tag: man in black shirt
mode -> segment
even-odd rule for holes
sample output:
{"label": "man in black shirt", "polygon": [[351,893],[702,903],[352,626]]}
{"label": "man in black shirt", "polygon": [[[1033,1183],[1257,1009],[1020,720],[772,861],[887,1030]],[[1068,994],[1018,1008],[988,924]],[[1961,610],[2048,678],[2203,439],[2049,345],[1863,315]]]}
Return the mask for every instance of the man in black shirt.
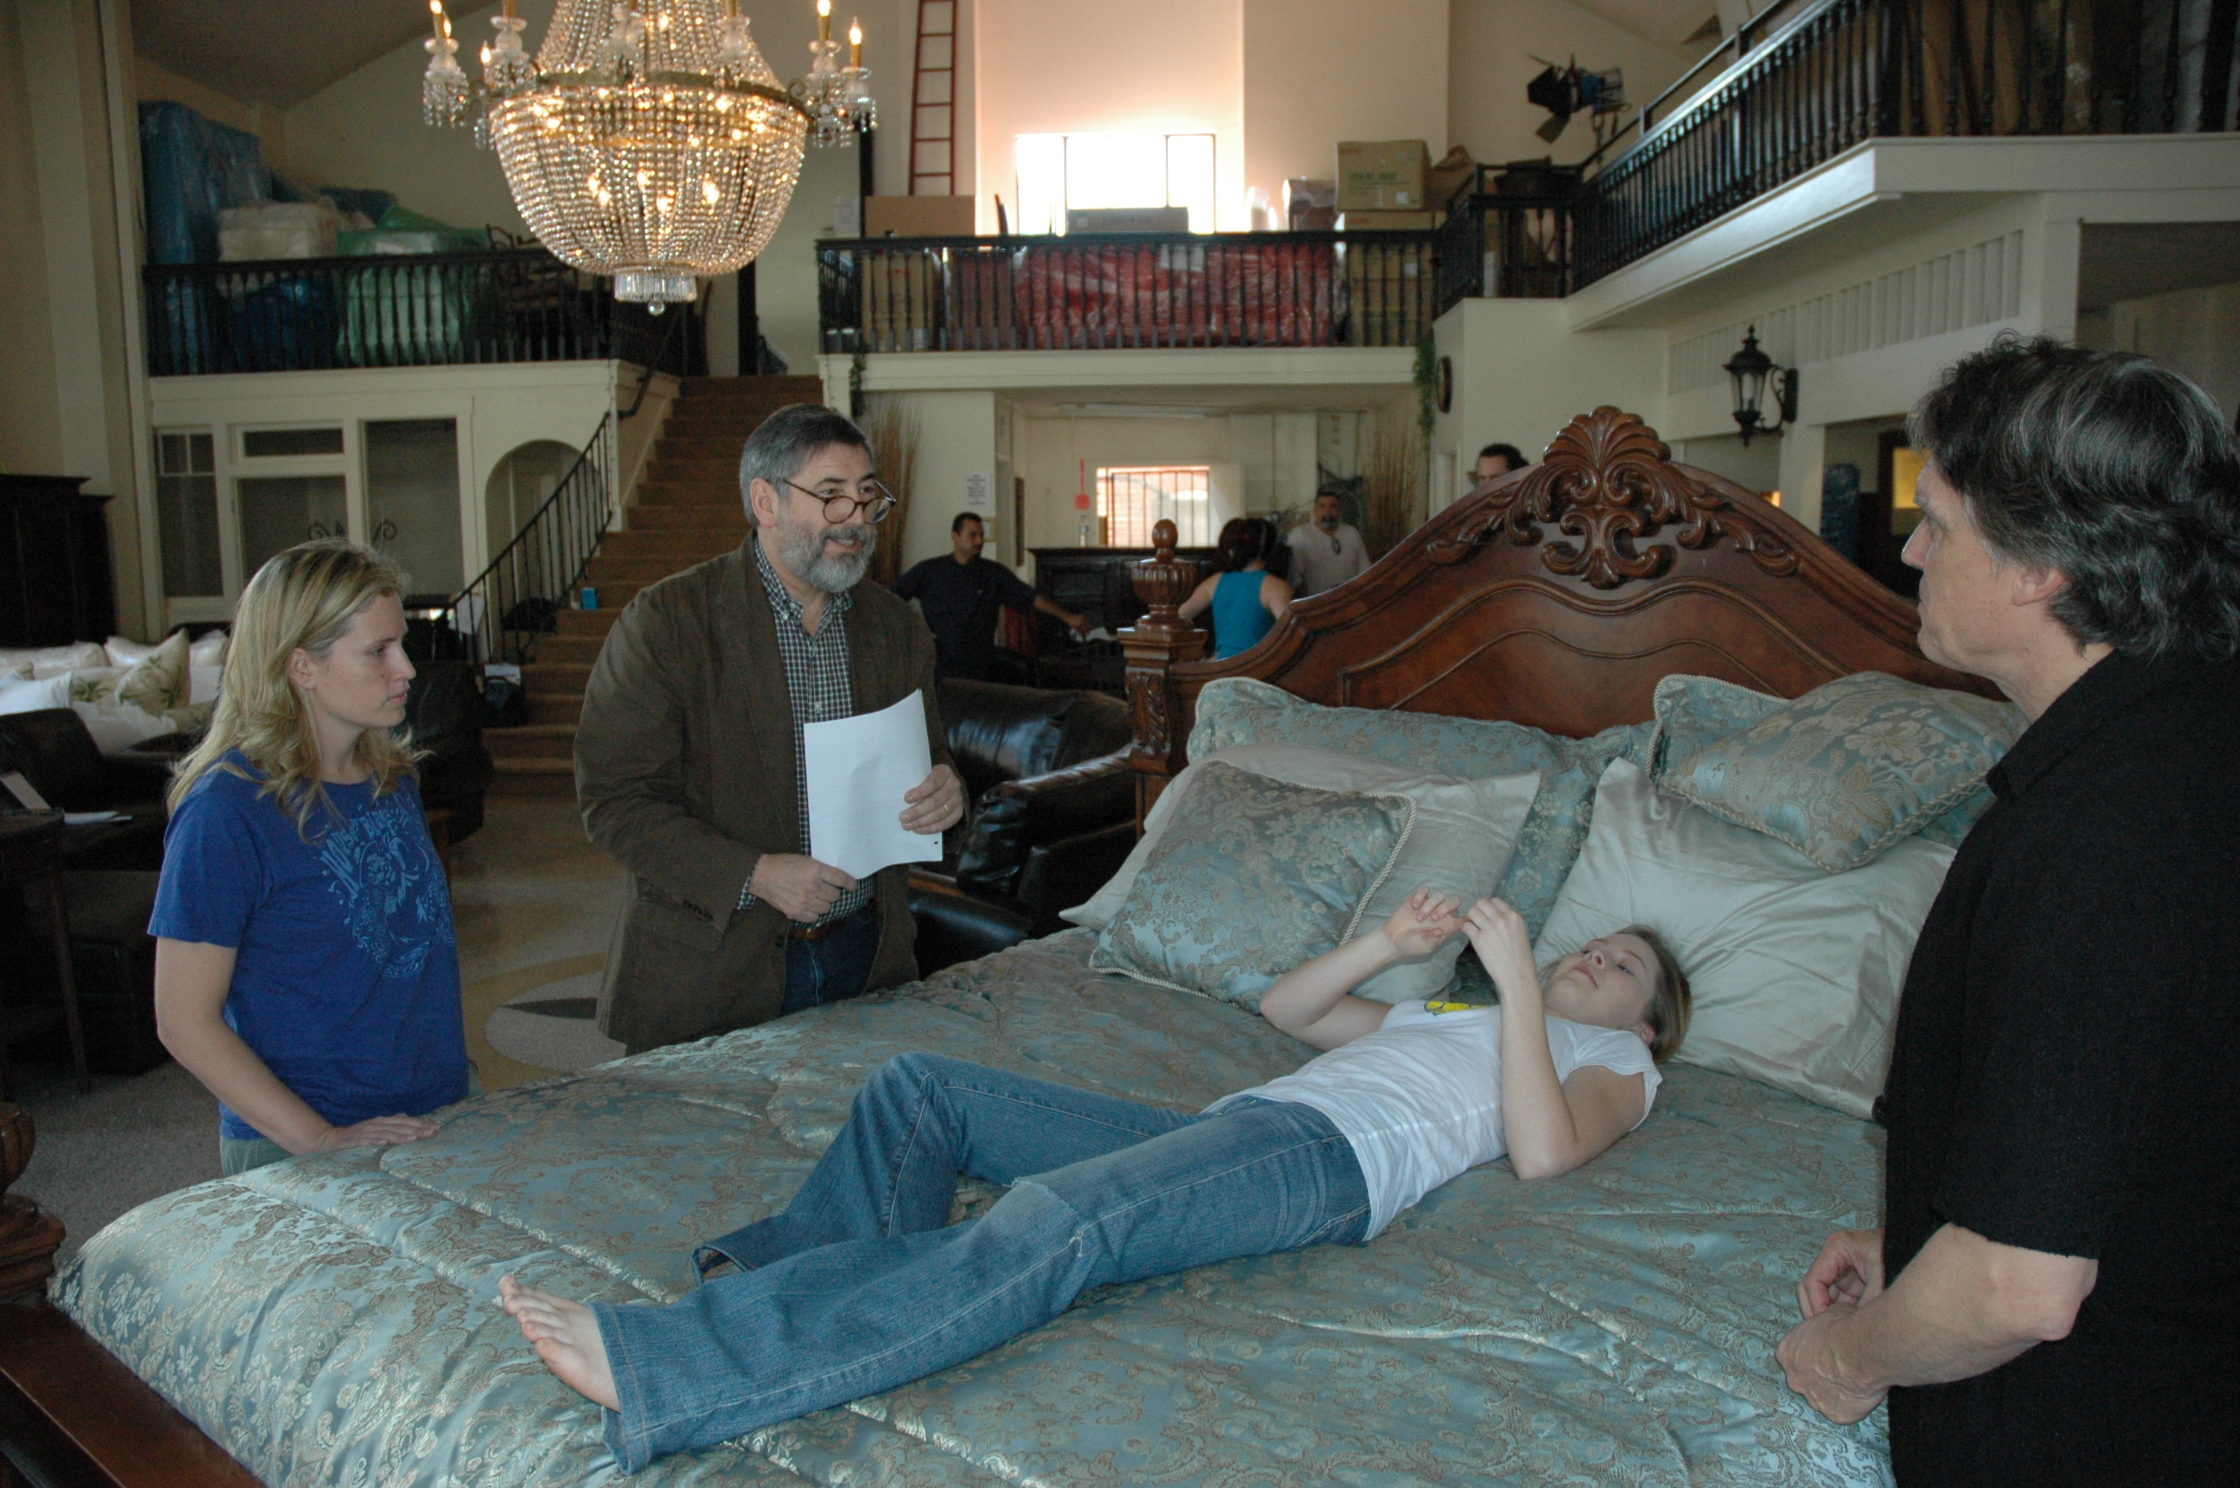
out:
{"label": "man in black shirt", "polygon": [[2240,778],[2240,455],[2215,403],[2150,359],[2005,338],[1951,370],[1913,414],[1910,439],[1930,456],[1919,483],[1924,519],[1904,555],[1921,573],[1921,648],[1931,659],[1991,678],[2033,721],[1988,779],[1997,799],[1960,848],[1910,963],[1887,1088],[1886,1229],[1832,1235],[1798,1290],[1806,1318],[1777,1351],[1792,1386],[1836,1421],[1858,1420],[1889,1394],[1892,1461],[1900,1484],[2162,1484],[2230,1480],[2240,1440]]}
{"label": "man in black shirt", "polygon": [[981,518],[966,511],[952,519],[953,555],[924,560],[900,575],[892,591],[905,600],[916,599],[936,642],[938,677],[984,681],[990,678],[995,656],[995,627],[999,608],[1039,611],[1056,617],[1077,633],[1085,628],[1084,616],[1068,611],[1018,578],[1010,569],[980,556],[986,538]]}

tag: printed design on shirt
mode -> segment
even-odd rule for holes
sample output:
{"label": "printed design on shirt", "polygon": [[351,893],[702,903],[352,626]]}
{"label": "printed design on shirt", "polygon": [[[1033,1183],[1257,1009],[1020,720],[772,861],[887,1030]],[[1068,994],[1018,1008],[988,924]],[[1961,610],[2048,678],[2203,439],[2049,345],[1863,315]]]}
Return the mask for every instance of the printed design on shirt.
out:
{"label": "printed design on shirt", "polygon": [[1425,1012],[1434,1015],[1475,1011],[1476,1005],[1462,1002],[1444,1001],[1426,1001]]}
{"label": "printed design on shirt", "polygon": [[344,827],[329,830],[320,846],[320,858],[329,875],[329,886],[340,901],[353,943],[380,967],[383,977],[414,977],[423,970],[433,949],[453,944],[454,934],[446,884],[430,841],[394,795]]}

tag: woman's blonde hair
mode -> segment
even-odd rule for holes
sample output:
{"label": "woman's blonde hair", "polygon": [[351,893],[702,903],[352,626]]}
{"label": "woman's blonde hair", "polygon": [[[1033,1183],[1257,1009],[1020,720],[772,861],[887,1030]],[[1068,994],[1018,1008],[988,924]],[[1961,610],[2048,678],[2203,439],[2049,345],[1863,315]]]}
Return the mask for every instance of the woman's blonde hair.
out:
{"label": "woman's blonde hair", "polygon": [[[380,596],[401,594],[404,578],[390,559],[344,538],[314,540],[286,549],[263,564],[245,587],[236,613],[215,710],[203,740],[178,766],[166,800],[174,812],[197,781],[214,768],[253,779],[225,756],[237,749],[264,777],[261,791],[290,813],[308,842],[314,813],[332,805],[321,783],[322,761],[308,709],[289,676],[289,660],[298,649],[324,661],[356,616]],[[373,780],[376,798],[387,794],[413,772],[414,752],[407,732],[369,727],[357,740],[356,758]]]}

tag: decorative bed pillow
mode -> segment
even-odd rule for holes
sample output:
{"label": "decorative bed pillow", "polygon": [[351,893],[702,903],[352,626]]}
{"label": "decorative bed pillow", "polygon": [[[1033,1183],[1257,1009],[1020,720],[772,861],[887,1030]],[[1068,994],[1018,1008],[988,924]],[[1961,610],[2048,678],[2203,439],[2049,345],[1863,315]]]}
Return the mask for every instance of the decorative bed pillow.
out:
{"label": "decorative bed pillow", "polygon": [[68,674],[36,680],[11,674],[0,678],[0,715],[59,708],[71,705]]}
{"label": "decorative bed pillow", "polygon": [[1655,691],[1662,747],[1656,779],[1666,789],[1730,821],[1788,842],[1831,873],[1868,863],[1901,839],[1964,807],[1963,818],[1939,832],[1956,841],[1987,801],[1982,780],[2028,722],[2012,704],[1919,685],[1879,673],[1862,673],[1834,680],[1790,702],[1769,698],[1760,717],[1715,743],[1703,737],[1749,712],[1748,691],[1704,678],[1667,677]]}
{"label": "decorative bed pillow", "polygon": [[[1072,922],[1103,930],[1119,911],[1149,856],[1165,838],[1175,818],[1168,800],[1180,801],[1207,767],[1216,763],[1282,782],[1324,791],[1409,798],[1417,808],[1416,825],[1384,885],[1361,910],[1360,931],[1365,934],[1387,919],[1415,889],[1426,886],[1473,901],[1494,892],[1512,856],[1520,830],[1538,792],[1538,772],[1470,780],[1429,774],[1333,751],[1264,742],[1222,751],[1189,767],[1164,794],[1147,822],[1146,832],[1119,871],[1088,903],[1063,913]],[[1430,997],[1449,982],[1464,941],[1457,935],[1426,959],[1394,965],[1356,989],[1360,996],[1388,1003]]]}
{"label": "decorative bed pillow", "polygon": [[0,649],[0,670],[14,670],[26,667],[45,669],[44,676],[81,667],[98,667],[108,665],[109,659],[103,647],[98,643],[87,641],[52,647]]}
{"label": "decorative bed pillow", "polygon": [[152,713],[131,705],[72,702],[71,706],[84,722],[100,753],[113,755],[153,738],[180,731],[179,721],[168,714]]}
{"label": "decorative bed pillow", "polygon": [[1626,924],[1647,923],[1665,936],[1692,981],[1694,1014],[1678,1060],[1759,1080],[1856,1116],[1866,1116],[1884,1084],[1899,998],[1915,941],[1954,855],[1952,848],[1914,838],[1899,842],[1867,866],[1833,875],[1770,836],[1729,824],[1661,790],[1633,764],[1613,763],[1598,788],[1592,832],[1535,949],[1543,963]]}
{"label": "decorative bed pillow", "polygon": [[1414,826],[1416,805],[1403,796],[1360,796],[1291,785],[1211,761],[1190,784],[1186,808],[1177,812],[1092,951],[1090,966],[1159,985],[1201,992],[1257,1010],[1259,997],[1281,974],[1353,936],[1367,901],[1382,887]]}
{"label": "decorative bed pillow", "polygon": [[1208,684],[1200,694],[1189,749],[1193,760],[1242,745],[1279,741],[1345,752],[1356,757],[1464,779],[1539,771],[1542,784],[1497,892],[1521,912],[1531,932],[1537,933],[1587,835],[1595,784],[1610,760],[1623,757],[1646,765],[1653,723],[1616,726],[1587,739],[1574,739],[1511,722],[1467,719],[1429,713],[1325,706],[1307,702],[1269,684],[1249,679],[1224,679]]}

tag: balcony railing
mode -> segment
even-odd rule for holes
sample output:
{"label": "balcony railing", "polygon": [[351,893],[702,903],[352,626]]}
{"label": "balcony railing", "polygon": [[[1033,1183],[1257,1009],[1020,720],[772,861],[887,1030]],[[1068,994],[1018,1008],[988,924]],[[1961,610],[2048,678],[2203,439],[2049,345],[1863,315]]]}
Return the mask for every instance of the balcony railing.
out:
{"label": "balcony railing", "polygon": [[521,664],[531,660],[539,637],[556,629],[556,616],[568,603],[615,514],[616,416],[611,412],[605,416],[555,490],[489,566],[448,603],[443,618],[461,639],[468,660]]}
{"label": "balcony railing", "polygon": [[2226,8],[2189,0],[1821,0],[1768,14],[1729,43],[1741,56],[1696,95],[1668,110],[1665,99],[1696,84],[1693,72],[1643,111],[1642,138],[1586,181],[1575,211],[1577,243],[1573,287],[1590,283],[1791,180],[1869,137],[2143,134],[2221,131],[2231,127],[2236,44]]}
{"label": "balcony railing", "polygon": [[149,266],[144,271],[149,369],[152,376],[577,360],[620,360],[681,375],[705,370],[705,340],[695,306],[669,312],[694,318],[681,336],[640,306],[615,302],[607,280],[575,271],[541,248],[443,254]]}
{"label": "balcony railing", "polygon": [[1569,292],[1574,254],[1571,195],[1551,193],[1547,188],[1573,185],[1576,178],[1560,172],[1537,172],[1532,183],[1538,190],[1520,193],[1504,175],[1518,176],[1482,166],[1470,193],[1457,196],[1436,245],[1439,274],[1438,309],[1442,313],[1463,298],[1560,298]]}
{"label": "balcony railing", "polygon": [[1438,310],[1436,231],[1378,231],[1227,234],[1149,233],[1045,237],[828,240],[818,244],[822,341],[827,352],[1247,347],[1412,346],[1427,336]]}

